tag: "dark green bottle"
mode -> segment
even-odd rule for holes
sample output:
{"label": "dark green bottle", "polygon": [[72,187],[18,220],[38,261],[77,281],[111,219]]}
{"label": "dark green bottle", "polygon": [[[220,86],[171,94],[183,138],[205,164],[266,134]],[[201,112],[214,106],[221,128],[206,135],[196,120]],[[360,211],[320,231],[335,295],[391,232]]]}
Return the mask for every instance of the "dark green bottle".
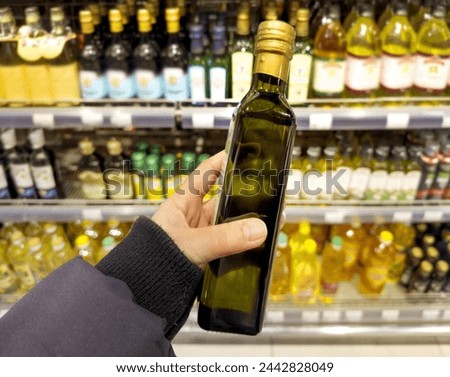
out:
{"label": "dark green bottle", "polygon": [[241,101],[233,116],[226,148],[227,157],[216,219],[217,224],[244,218],[257,217],[267,224],[268,234],[266,241],[259,247],[243,253],[215,260],[206,267],[198,314],[198,322],[201,327],[208,330],[254,335],[261,331],[276,240],[296,130],[295,116],[285,97],[289,66],[292,57],[295,32],[290,25],[281,21],[265,21],[259,25],[255,46],[255,61],[251,89]]}
{"label": "dark green bottle", "polygon": [[164,154],[161,159],[161,172],[162,184],[164,192],[164,197],[169,198],[175,193],[176,189],[176,175],[177,159],[174,154]]}
{"label": "dark green bottle", "polygon": [[213,28],[212,42],[212,57],[209,70],[209,91],[211,100],[216,101],[224,100],[229,97],[229,60],[228,55],[226,52],[226,30],[225,26],[216,24]]}

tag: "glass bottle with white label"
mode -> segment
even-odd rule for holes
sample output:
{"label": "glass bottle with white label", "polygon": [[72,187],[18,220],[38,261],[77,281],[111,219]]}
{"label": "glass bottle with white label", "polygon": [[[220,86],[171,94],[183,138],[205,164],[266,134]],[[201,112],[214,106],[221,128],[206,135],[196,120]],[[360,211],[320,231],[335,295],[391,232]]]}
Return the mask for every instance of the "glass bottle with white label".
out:
{"label": "glass bottle with white label", "polygon": [[103,174],[107,192],[110,199],[121,200],[130,199],[134,199],[134,193],[131,174],[130,173],[130,161],[124,156],[122,145],[120,141],[112,138],[107,141],[106,148],[107,146],[108,155],[105,159],[104,168],[104,174]]}
{"label": "glass bottle with white label", "polygon": [[89,140],[85,139],[79,142],[79,148],[82,155],[78,164],[78,176],[81,183],[81,188],[82,194],[85,199],[92,199],[96,200],[101,199],[106,199],[107,195],[103,179],[103,162],[100,156],[95,153],[95,149],[93,143]]}
{"label": "glass bottle with white label", "polygon": [[446,188],[449,184],[450,180],[450,142],[446,142],[441,145],[439,155],[439,163],[429,195],[429,199],[442,199]]}
{"label": "glass bottle with white label", "polygon": [[250,21],[249,10],[242,8],[237,17],[236,32],[230,51],[231,57],[231,69],[232,91],[231,95],[233,99],[240,100],[243,98],[250,88],[252,79],[253,59],[253,39],[250,33]]}
{"label": "glass bottle with white label", "polygon": [[29,135],[29,139],[32,150],[30,157],[30,161],[31,171],[38,194],[41,199],[56,199],[59,197],[54,169],[50,157],[45,148],[45,143],[44,134],[42,129],[35,129]]}
{"label": "glass bottle with white label", "polygon": [[161,159],[161,176],[163,185],[164,193],[164,197],[169,198],[174,194],[177,187],[176,184],[177,184],[176,180],[177,172],[177,157],[173,154],[164,154]]}
{"label": "glass bottle with white label", "polygon": [[204,50],[204,32],[202,24],[195,24],[190,27],[190,41],[191,41],[188,72],[189,74],[189,82],[190,94],[193,104],[201,104],[203,100],[207,97],[208,82],[207,71],[207,59]]}
{"label": "glass bottle with white label", "polygon": [[432,185],[434,181],[437,169],[439,162],[439,144],[434,142],[429,142],[425,147],[419,157],[419,161],[421,168],[421,175],[419,183],[417,190],[416,199],[427,199],[431,191]]}
{"label": "glass bottle with white label", "polygon": [[138,25],[140,37],[138,44],[134,50],[133,55],[134,71],[133,78],[138,97],[144,100],[161,98],[163,94],[163,86],[160,62],[160,50],[157,44],[150,36],[152,26],[149,11],[141,8],[138,12]]}
{"label": "glass bottle with white label", "polygon": [[421,166],[419,160],[419,155],[421,152],[421,148],[411,147],[408,150],[408,158],[405,164],[405,175],[402,186],[401,191],[405,196],[404,199],[410,201],[415,199],[421,176]]}
{"label": "glass bottle with white label", "polygon": [[338,160],[335,161],[335,166],[334,168],[338,177],[337,180],[339,187],[333,189],[333,198],[339,200],[348,199],[350,196],[350,185],[354,169],[354,164],[353,155],[354,149],[352,145],[346,143],[341,146],[341,152]]}
{"label": "glass bottle with white label", "polygon": [[347,33],[347,69],[345,81],[346,87],[345,96],[351,98],[366,97],[374,97],[379,86],[381,67],[381,41],[378,27],[374,19],[374,11],[372,3],[366,2],[360,2],[358,5],[358,16],[353,25]]}
{"label": "glass bottle with white label", "polygon": [[290,68],[288,88],[288,98],[291,104],[301,104],[307,100],[309,92],[312,64],[312,43],[309,37],[309,10],[302,8],[297,11],[296,18],[296,38],[293,57],[291,63]]}
{"label": "glass bottle with white label", "polygon": [[388,159],[389,153],[389,149],[382,147],[377,147],[375,151],[375,157],[370,163],[371,173],[370,177],[365,194],[365,200],[373,200],[378,201],[386,199],[386,191],[388,176],[389,166]]}
{"label": "glass bottle with white label", "polygon": [[422,24],[417,39],[417,51],[416,56],[413,94],[416,96],[440,96],[445,94],[448,79],[450,72],[450,31],[447,26],[445,18],[446,14],[446,8],[438,4],[433,7],[431,19]]}
{"label": "glass bottle with white label", "polygon": [[[408,96],[414,80],[414,56],[416,49],[416,35],[408,19],[407,5],[404,2],[395,3],[394,10],[395,13],[381,32],[382,52],[382,63],[379,95],[382,97],[401,97]],[[396,104],[391,102],[390,104]]]}
{"label": "glass bottle with white label", "polygon": [[151,154],[146,157],[144,166],[145,170],[145,180],[146,194],[146,198],[153,202],[161,202],[164,198],[164,193],[160,169],[160,159],[158,155]]}
{"label": "glass bottle with white label", "polygon": [[120,11],[116,9],[111,9],[109,12],[109,16],[111,35],[111,41],[105,52],[106,75],[108,87],[108,94],[111,99],[127,99],[132,98],[135,94],[135,89],[132,77],[132,56],[129,45],[124,39],[122,34],[124,30]]}
{"label": "glass bottle with white label", "polygon": [[385,190],[385,200],[403,200],[405,196],[402,189],[404,180],[406,175],[405,174],[406,148],[402,146],[396,146],[392,149],[391,158],[389,164],[389,173]]}
{"label": "glass bottle with white label", "polygon": [[58,106],[68,106],[78,104],[80,98],[78,56],[78,48],[76,39],[76,35],[67,24],[63,9],[60,7],[52,7],[50,10],[51,28],[51,32],[44,52],[44,56],[49,63],[48,68],[53,98]]}
{"label": "glass bottle with white label", "polygon": [[180,40],[180,14],[178,8],[166,8],[165,14],[166,18],[168,38],[168,42],[166,46],[162,51],[163,80],[164,82],[164,95],[166,99],[176,101],[185,100],[189,98],[188,67],[188,57],[186,49]]}
{"label": "glass bottle with white label", "polygon": [[372,172],[370,163],[374,152],[372,146],[366,145],[362,147],[359,155],[355,155],[353,159],[353,164],[354,168],[352,176],[350,182],[349,189],[350,199],[358,200],[362,200],[365,196],[365,195],[370,178]]}
{"label": "glass bottle with white label", "polygon": [[229,60],[226,51],[226,31],[225,26],[217,24],[213,26],[212,41],[212,57],[209,69],[209,91],[211,100],[214,102],[224,100],[229,97]]}
{"label": "glass bottle with white label", "polygon": [[313,51],[314,61],[312,90],[313,94],[316,98],[339,98],[343,93],[345,84],[346,62],[346,45],[345,32],[340,22],[340,10],[339,5],[334,4],[329,7],[327,17],[331,20],[320,27],[315,38]]}
{"label": "glass bottle with white label", "polygon": [[2,131],[1,137],[8,174],[9,174],[13,182],[15,194],[18,198],[25,199],[33,199],[37,198],[37,195],[33,181],[28,156],[25,151],[23,151],[17,147],[17,142],[14,129],[7,129]]}
{"label": "glass bottle with white label", "polygon": [[99,46],[98,42],[94,39],[95,33],[93,18],[90,11],[82,10],[79,14],[81,29],[84,39],[84,44],[79,57],[79,78],[82,98],[90,100],[101,99],[105,97],[107,93],[107,83],[104,70],[104,65],[102,53],[102,50]]}
{"label": "glass bottle with white label", "polygon": [[319,197],[323,175],[320,167],[321,147],[315,146],[311,146],[307,148],[305,159],[303,163],[302,186],[301,187],[301,198],[309,200],[317,200]]}

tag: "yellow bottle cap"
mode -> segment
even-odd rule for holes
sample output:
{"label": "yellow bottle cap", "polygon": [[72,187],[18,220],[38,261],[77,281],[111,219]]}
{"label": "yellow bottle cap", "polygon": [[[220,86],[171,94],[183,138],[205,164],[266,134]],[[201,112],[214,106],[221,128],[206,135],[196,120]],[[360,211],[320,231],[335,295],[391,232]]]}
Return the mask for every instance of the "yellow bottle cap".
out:
{"label": "yellow bottle cap", "polygon": [[55,233],[57,230],[57,225],[54,223],[45,223],[44,226],[44,232],[48,235]]}
{"label": "yellow bottle cap", "polygon": [[110,228],[115,228],[119,226],[120,224],[120,222],[116,219],[112,218],[107,221],[107,226]]}
{"label": "yellow bottle cap", "polygon": [[37,237],[33,237],[28,239],[28,247],[30,251],[31,252],[35,252],[39,250],[42,246],[42,244],[41,240]]}
{"label": "yellow bottle cap", "polygon": [[55,248],[61,245],[64,245],[65,243],[65,241],[63,237],[61,236],[56,236],[51,239],[51,244],[52,248]]}
{"label": "yellow bottle cap", "polygon": [[150,32],[152,28],[152,26],[150,14],[148,10],[146,9],[139,9],[137,16],[139,32],[144,33]]}
{"label": "yellow bottle cap", "polygon": [[83,155],[90,155],[94,153],[95,149],[92,142],[90,140],[84,139],[79,142],[79,146],[78,144],[80,150]]}
{"label": "yellow bottle cap", "polygon": [[307,239],[304,243],[303,248],[304,246],[304,251],[309,254],[311,254],[316,253],[317,249],[317,243],[312,239]]}
{"label": "yellow bottle cap", "polygon": [[179,23],[180,15],[179,8],[166,8],[165,15],[166,20],[167,24],[167,32],[173,34],[173,33],[177,33],[180,31],[180,27]]}
{"label": "yellow bottle cap", "polygon": [[394,238],[392,233],[388,231],[382,231],[380,234],[380,238],[381,242],[385,243],[390,244],[393,242]]}
{"label": "yellow bottle cap", "polygon": [[90,220],[83,220],[81,223],[82,227],[86,229],[89,229],[93,227],[94,226],[94,222]]}
{"label": "yellow bottle cap", "polygon": [[91,11],[87,10],[83,10],[79,12],[79,17],[81,28],[82,35],[83,34],[93,34],[94,32],[94,24],[93,17]]}
{"label": "yellow bottle cap", "polygon": [[109,17],[110,29],[112,33],[121,33],[123,30],[123,23],[122,16],[121,12],[117,9],[111,9],[109,12]]}
{"label": "yellow bottle cap", "polygon": [[101,22],[101,8],[99,4],[92,3],[94,4],[88,4],[88,10],[91,12],[94,25],[99,25]]}
{"label": "yellow bottle cap", "polygon": [[75,246],[78,248],[83,248],[89,246],[90,242],[88,236],[84,235],[79,235],[75,240]]}
{"label": "yellow bottle cap", "polygon": [[417,259],[422,259],[424,256],[423,250],[419,247],[416,246],[411,249],[411,253],[412,257],[416,258]]}
{"label": "yellow bottle cap", "polygon": [[449,270],[449,265],[446,261],[442,260],[441,260],[436,263],[436,269],[440,272],[444,274],[446,274]]}
{"label": "yellow bottle cap", "polygon": [[420,265],[420,270],[427,274],[429,274],[431,273],[433,269],[433,265],[428,261],[422,261]]}
{"label": "yellow bottle cap", "polygon": [[23,242],[25,237],[21,231],[16,230],[16,231],[13,232],[11,236],[11,241],[13,244],[17,244]]}
{"label": "yellow bottle cap", "polygon": [[435,259],[439,257],[439,251],[434,247],[431,246],[427,248],[426,251],[427,258]]}
{"label": "yellow bottle cap", "polygon": [[309,222],[307,221],[301,221],[299,224],[299,233],[303,236],[309,236],[311,232],[311,226]]}
{"label": "yellow bottle cap", "polygon": [[115,139],[109,139],[106,146],[109,154],[113,156],[117,156],[121,154],[123,149],[122,150],[122,146],[121,142]]}
{"label": "yellow bottle cap", "polygon": [[292,58],[296,33],[294,28],[286,22],[275,20],[273,21],[265,21],[259,24],[255,46],[255,53],[257,54],[261,52],[270,52],[282,54],[288,57],[290,61]]}
{"label": "yellow bottle cap", "polygon": [[51,7],[50,10],[50,18],[53,22],[57,22],[64,21],[65,17],[63,9],[60,7]]}

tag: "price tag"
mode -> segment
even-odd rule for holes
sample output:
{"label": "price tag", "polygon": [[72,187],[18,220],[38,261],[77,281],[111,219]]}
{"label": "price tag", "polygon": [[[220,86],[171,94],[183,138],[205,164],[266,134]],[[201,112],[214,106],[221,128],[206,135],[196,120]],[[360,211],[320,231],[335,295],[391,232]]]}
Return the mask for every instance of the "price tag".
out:
{"label": "price tag", "polygon": [[266,315],[266,319],[268,322],[275,323],[283,323],[285,319],[285,313],[282,311],[267,311]]}
{"label": "price tag", "polygon": [[54,129],[55,125],[54,115],[52,114],[36,113],[35,115],[34,113],[32,117],[33,121],[33,125],[37,127]]}
{"label": "price tag", "polygon": [[390,321],[397,321],[399,318],[399,314],[400,314],[399,310],[382,310],[381,316],[383,320]]}
{"label": "price tag", "polygon": [[86,126],[103,126],[104,124],[104,118],[102,113],[100,113],[88,110],[83,110],[81,114],[81,116],[82,124]]}
{"label": "price tag", "polygon": [[102,211],[103,210],[91,208],[93,209],[83,209],[82,212],[82,217],[84,220],[97,221],[103,221],[103,215]]}
{"label": "price tag", "polygon": [[362,319],[363,313],[361,310],[349,310],[345,311],[345,319],[350,322],[358,322]]}
{"label": "price tag", "polygon": [[424,212],[423,221],[426,222],[432,223],[433,222],[441,222],[443,218],[444,213],[440,211],[434,211],[430,210]]}
{"label": "price tag", "polygon": [[313,130],[329,130],[332,128],[333,118],[332,114],[328,113],[323,113],[325,114],[311,114],[310,117],[309,124],[309,128]]}
{"label": "price tag", "polygon": [[0,318],[2,318],[7,312],[7,310],[6,309],[2,309],[1,311],[0,309]]}
{"label": "price tag", "polygon": [[305,322],[313,323],[318,322],[320,317],[320,313],[318,311],[314,311],[308,310],[302,312],[302,320]]}
{"label": "price tag", "polygon": [[439,318],[440,310],[438,309],[426,309],[422,311],[422,318],[426,320],[430,320],[431,321],[436,320]]}
{"label": "price tag", "polygon": [[391,113],[387,115],[387,119],[386,128],[389,129],[405,129],[408,127],[410,119],[410,114],[406,113]]}
{"label": "price tag", "polygon": [[413,215],[411,212],[407,212],[403,211],[401,212],[394,212],[393,217],[393,222],[406,223],[411,223]]}
{"label": "price tag", "polygon": [[326,322],[339,322],[341,314],[341,312],[336,310],[326,310],[322,312],[322,320]]}
{"label": "price tag", "polygon": [[442,319],[445,320],[450,320],[450,310],[448,309],[447,309],[443,311],[443,314]]}
{"label": "price tag", "polygon": [[198,113],[196,114],[192,114],[192,124],[194,129],[210,129],[214,128],[214,114],[208,113]]}
{"label": "price tag", "polygon": [[132,125],[132,117],[130,113],[124,112],[116,112],[112,114],[111,119],[111,123],[113,126],[122,127],[128,127]]}
{"label": "price tag", "polygon": [[335,211],[325,212],[325,222],[328,223],[343,223],[345,219],[345,213],[343,212]]}
{"label": "price tag", "polygon": [[444,116],[443,119],[442,128],[450,128],[450,116]]}

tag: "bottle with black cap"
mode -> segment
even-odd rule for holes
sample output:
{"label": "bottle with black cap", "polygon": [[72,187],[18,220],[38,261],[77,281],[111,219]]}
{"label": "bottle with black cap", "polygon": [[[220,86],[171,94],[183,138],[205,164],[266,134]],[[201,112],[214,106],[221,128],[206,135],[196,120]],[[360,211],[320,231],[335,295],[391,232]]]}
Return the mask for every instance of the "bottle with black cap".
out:
{"label": "bottle with black cap", "polygon": [[430,193],[431,188],[434,181],[437,169],[439,162],[439,144],[433,141],[427,143],[427,144],[420,155],[421,173],[421,177],[418,188],[417,192],[416,199],[427,199]]}
{"label": "bottle with black cap", "polygon": [[371,171],[372,171],[365,195],[365,200],[374,200],[379,201],[385,198],[382,196],[385,194],[386,184],[387,186],[389,164],[388,163],[389,150],[383,147],[377,147],[375,151],[375,159],[371,161]]}
{"label": "bottle with black cap", "polygon": [[424,257],[423,251],[419,246],[414,246],[407,251],[407,256],[406,265],[402,275],[400,279],[400,284],[406,287],[408,287],[412,276],[415,270],[417,269]]}
{"label": "bottle with black cap", "polygon": [[201,104],[207,97],[207,60],[204,49],[204,30],[202,24],[195,24],[190,27],[190,47],[189,66],[188,70],[189,80],[190,94],[193,104]]}
{"label": "bottle with black cap", "polygon": [[413,274],[407,290],[408,293],[422,293],[426,292],[430,283],[431,279],[431,275],[433,271],[433,265],[429,261],[425,260],[420,263],[420,264],[417,270]]}
{"label": "bottle with black cap", "polygon": [[429,287],[428,286],[427,292],[431,292],[436,293],[441,292],[445,285],[447,281],[447,275],[449,271],[449,265],[446,261],[442,260],[439,260],[436,264],[434,269]]}
{"label": "bottle with black cap", "polygon": [[430,190],[429,199],[442,199],[446,188],[449,184],[450,180],[450,141],[442,145],[441,146],[438,158],[439,158],[439,164]]}
{"label": "bottle with black cap", "polygon": [[229,62],[226,49],[226,29],[224,25],[217,24],[213,26],[212,41],[212,56],[209,69],[209,90],[211,101],[218,101],[225,100],[229,95]]}

